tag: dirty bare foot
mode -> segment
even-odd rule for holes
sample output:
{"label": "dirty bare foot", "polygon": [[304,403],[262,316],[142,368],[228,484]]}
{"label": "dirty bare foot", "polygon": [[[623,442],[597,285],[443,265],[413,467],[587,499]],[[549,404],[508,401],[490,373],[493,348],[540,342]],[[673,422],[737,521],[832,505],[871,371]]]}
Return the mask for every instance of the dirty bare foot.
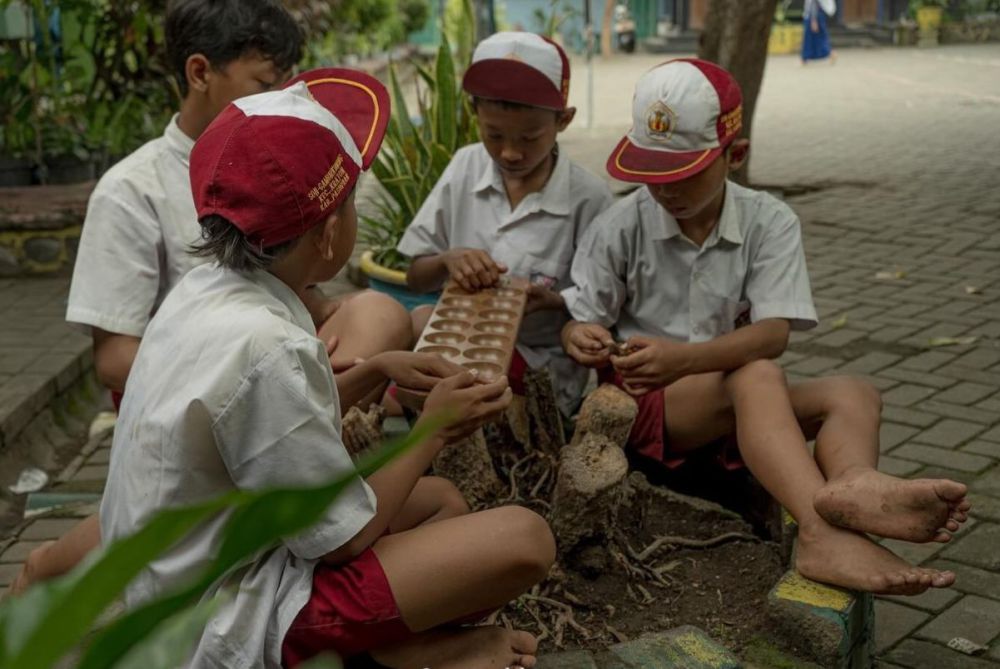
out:
{"label": "dirty bare foot", "polygon": [[945,543],[967,518],[971,505],[966,498],[967,488],[964,484],[946,479],[900,479],[869,468],[852,470],[826,484],[814,497],[814,507],[819,515],[833,525],[885,537],[917,542],[939,541]]}
{"label": "dirty bare foot", "polygon": [[10,596],[17,596],[21,594],[31,585],[38,580],[37,572],[39,564],[43,561],[45,553],[48,549],[56,541],[46,541],[34,549],[30,552],[17,577],[11,585],[9,591]]}
{"label": "dirty bare foot", "polygon": [[809,527],[800,527],[795,566],[803,576],[809,579],[853,590],[866,591],[878,594],[907,595],[918,595],[931,587],[939,588],[948,587],[956,580],[954,572],[915,567],[885,548],[876,544],[861,534],[828,525],[821,520]]}
{"label": "dirty bare foot", "polygon": [[459,628],[426,632],[392,648],[374,650],[370,654],[375,661],[392,669],[407,669],[429,667],[436,669],[531,669],[536,665],[537,640],[531,634],[521,631],[511,631],[501,627]]}

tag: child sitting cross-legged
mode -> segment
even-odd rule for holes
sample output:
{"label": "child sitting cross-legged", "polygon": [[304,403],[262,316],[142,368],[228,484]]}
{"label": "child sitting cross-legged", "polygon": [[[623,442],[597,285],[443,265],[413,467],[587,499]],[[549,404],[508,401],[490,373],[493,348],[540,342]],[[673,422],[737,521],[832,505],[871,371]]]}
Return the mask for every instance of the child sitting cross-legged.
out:
{"label": "child sitting cross-legged", "polygon": [[559,147],[558,136],[572,122],[576,109],[568,105],[570,66],[563,49],[544,37],[524,32],[499,32],[479,43],[463,79],[463,90],[471,96],[482,142],[458,150],[398,244],[398,251],[413,258],[406,277],[410,288],[421,293],[438,289],[448,277],[469,291],[494,287],[504,274],[526,277],[531,281],[527,305],[509,374],[512,390],[523,395],[523,376],[528,369],[549,369],[560,408],[568,416],[579,402],[588,372],[566,356],[559,342],[560,329],[570,319],[559,292],[569,286],[569,269],[577,244],[595,217],[611,203],[611,192],[604,182],[572,161]]}
{"label": "child sitting cross-legged", "polygon": [[[354,470],[341,438],[341,407],[327,352],[301,297],[306,287],[332,278],[350,258],[358,225],[352,189],[379,149],[389,113],[387,92],[373,77],[347,70],[322,70],[300,76],[291,87],[235,100],[200,136],[191,154],[191,185],[204,237],[198,248],[215,260],[191,269],[167,296],[143,334],[117,424],[107,486],[99,514],[105,543],[133,533],[159,510],[211,498],[231,490],[318,485]],[[505,377],[487,385],[457,366],[433,387],[425,403],[428,415],[447,408],[460,419],[364,479],[353,482],[313,527],[260,554],[217,584],[236,594],[207,624],[190,666],[291,668],[324,650],[394,668],[487,669],[534,666],[536,641],[530,634],[493,627],[462,627],[460,623],[497,608],[544,578],[554,559],[554,541],[545,520],[527,509],[510,506],[471,514],[458,492],[448,481],[422,476],[434,455],[449,441],[463,437],[503,410],[512,399]],[[222,518],[209,521],[149,565],[126,590],[126,605],[136,607],[182,584],[219,550]],[[391,362],[399,374],[420,374],[424,355],[399,351]]]}
{"label": "child sitting cross-legged", "polygon": [[[788,207],[770,195],[739,186],[726,178],[746,160],[750,141],[741,138],[741,92],[731,74],[710,62],[680,58],[655,67],[638,80],[633,105],[633,128],[609,157],[608,169],[613,177],[646,185],[606,210],[591,226],[573,261],[574,287],[562,293],[574,320],[563,329],[563,343],[571,356],[636,397],[640,412],[628,445],[643,455],[676,467],[694,450],[735,436],[741,459],[766,489],[793,515],[799,525],[796,567],[807,578],[857,590],[909,595],[952,584],[955,573],[914,566],[864,536],[869,534],[917,542],[948,541],[968,515],[965,484],[943,479],[904,480],[876,471],[881,401],[876,390],[860,379],[839,376],[789,384],[774,359],[784,352],[790,331],[816,325],[798,219]],[[814,457],[805,445],[815,438]]]}

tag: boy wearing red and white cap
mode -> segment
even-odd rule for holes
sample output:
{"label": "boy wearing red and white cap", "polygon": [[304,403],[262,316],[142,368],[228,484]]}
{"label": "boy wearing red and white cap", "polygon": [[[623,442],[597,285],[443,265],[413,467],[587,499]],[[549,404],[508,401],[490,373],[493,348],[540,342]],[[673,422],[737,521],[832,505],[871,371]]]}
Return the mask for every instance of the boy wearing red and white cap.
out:
{"label": "boy wearing red and white cap", "polygon": [[[916,594],[930,587],[948,587],[955,574],[915,567],[869,540],[863,533],[919,542],[946,541],[967,517],[966,486],[950,480],[903,480],[877,472],[880,401],[877,391],[859,378],[834,377],[789,384],[773,359],[783,354],[790,331],[816,325],[798,219],[791,209],[773,197],[728,181],[726,175],[746,161],[750,141],[741,137],[741,92],[731,74],[714,64],[695,59],[675,59],[652,69],[638,80],[633,105],[633,128],[609,156],[608,171],[617,178],[646,185],[607,210],[591,227],[573,262],[574,287],[562,293],[574,320],[563,329],[563,343],[572,357],[635,396],[641,411],[628,441],[631,448],[670,467],[679,466],[690,451],[735,437],[742,459],[760,482],[797,519],[800,529],[795,566],[806,577],[853,589],[895,594]],[[816,439],[815,460],[805,445]]]}
{"label": "boy wearing red and white cap", "polygon": [[559,332],[569,318],[559,292],[570,285],[569,268],[578,242],[593,219],[611,203],[611,194],[604,181],[585,171],[559,150],[557,135],[571,123],[576,109],[568,106],[569,64],[563,49],[549,40],[527,32],[501,32],[480,42],[463,80],[463,89],[472,96],[482,143],[459,149],[399,243],[398,250],[413,259],[406,278],[411,289],[422,292],[438,289],[449,276],[469,290],[492,287],[504,273],[531,278],[532,287],[510,376],[515,391],[520,392],[519,380],[526,367],[551,369],[561,408],[568,414],[579,400],[588,374],[565,355],[559,343]]}
{"label": "boy wearing red and white cap", "polygon": [[[375,79],[357,71],[329,69],[307,73],[283,90],[243,98],[228,106],[200,137],[191,154],[191,185],[204,238],[198,249],[215,260],[192,269],[168,295],[146,329],[121,408],[100,517],[105,542],[131,534],[159,510],[238,490],[317,485],[354,469],[341,438],[340,400],[325,347],[300,296],[306,286],[332,278],[351,257],[357,226],[353,192],[359,173],[370,165],[381,144],[390,109],[386,91]],[[534,663],[535,641],[531,635],[494,628],[438,630],[434,628],[502,605],[545,576],[554,558],[554,541],[543,518],[514,506],[471,515],[451,483],[421,476],[445,442],[471,432],[511,402],[505,378],[485,385],[454,365],[454,373],[433,387],[427,401],[427,415],[448,407],[460,420],[369,476],[350,485],[312,528],[261,554],[216,586],[233,590],[233,599],[208,622],[190,666],[291,667],[322,651],[333,651],[345,657],[366,653],[387,667],[502,667]],[[125,592],[128,607],[142,605],[187,579],[218,551],[222,517],[205,523],[141,573]],[[391,361],[404,374],[420,374],[424,355],[401,351]]]}

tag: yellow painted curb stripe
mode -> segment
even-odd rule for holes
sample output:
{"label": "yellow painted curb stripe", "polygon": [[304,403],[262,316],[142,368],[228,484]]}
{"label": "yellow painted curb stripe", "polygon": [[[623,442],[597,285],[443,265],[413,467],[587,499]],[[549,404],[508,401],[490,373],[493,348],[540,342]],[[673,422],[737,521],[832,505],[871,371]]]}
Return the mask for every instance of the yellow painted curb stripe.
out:
{"label": "yellow painted curb stripe", "polygon": [[781,580],[775,588],[776,597],[786,600],[799,602],[821,608],[826,608],[845,613],[853,601],[853,597],[847,592],[806,579],[794,571],[790,571]]}

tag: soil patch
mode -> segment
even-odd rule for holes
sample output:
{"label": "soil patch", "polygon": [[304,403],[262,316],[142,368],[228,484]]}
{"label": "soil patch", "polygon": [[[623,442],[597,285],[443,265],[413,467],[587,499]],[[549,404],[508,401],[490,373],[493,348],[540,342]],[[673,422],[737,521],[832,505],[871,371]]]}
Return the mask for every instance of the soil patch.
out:
{"label": "soil patch", "polygon": [[[541,653],[573,649],[596,650],[652,632],[684,625],[696,625],[738,654],[764,629],[766,595],[784,572],[779,545],[761,538],[740,515],[713,502],[676,493],[661,485],[648,483],[644,475],[633,471],[626,482],[632,491],[621,508],[615,526],[617,536],[601,543],[586,545],[560,560],[547,580],[497,614],[500,622],[533,632],[539,637]],[[508,485],[501,503],[520,503],[548,516],[551,506],[551,483],[555,478],[553,460],[539,455],[526,461],[507,456],[498,468]],[[510,464],[518,462],[512,477]]]}

